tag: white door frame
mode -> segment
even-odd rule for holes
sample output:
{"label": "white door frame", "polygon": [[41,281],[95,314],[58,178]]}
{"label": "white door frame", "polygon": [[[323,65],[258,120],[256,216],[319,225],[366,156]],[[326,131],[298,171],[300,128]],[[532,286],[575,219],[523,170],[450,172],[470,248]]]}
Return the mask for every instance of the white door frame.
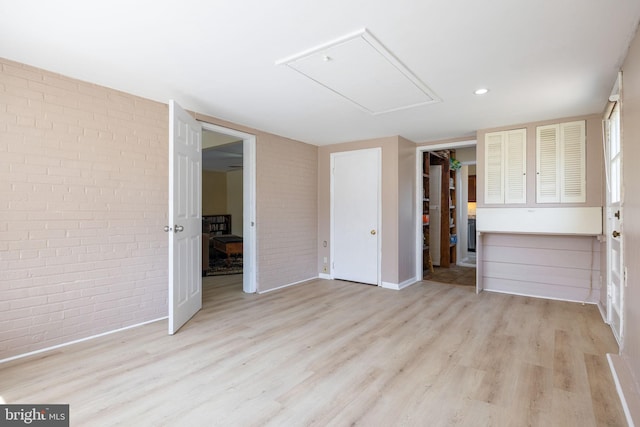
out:
{"label": "white door frame", "polygon": [[[434,151],[470,147],[474,147],[478,144],[476,140],[468,140],[462,141],[422,146],[416,147],[416,184],[415,203],[416,209],[414,217],[415,221],[415,239],[416,268],[415,277],[422,281],[423,273],[423,235],[418,231],[422,230],[423,187],[422,172],[422,153],[429,151]],[[478,283],[478,279],[475,281]]]}
{"label": "white door frame", "polygon": [[256,225],[256,136],[251,134],[201,121],[203,130],[215,131],[215,132],[240,138],[243,140],[243,291],[246,293],[257,293],[257,248]]}
{"label": "white door frame", "polygon": [[[612,165],[610,116],[604,120],[604,135],[605,189],[605,215],[604,230],[606,242],[606,286],[607,290],[606,305],[606,319],[611,328],[619,346],[619,351],[623,351],[625,334],[625,320],[624,315],[626,276],[624,245],[624,188],[622,184],[624,161],[623,137],[621,132],[622,108],[620,104],[614,104],[610,114],[616,112],[618,116],[617,141],[619,149],[615,156],[618,161],[617,175],[616,183],[612,178]],[[610,98],[618,102],[621,82],[620,74]],[[612,201],[613,186],[617,184],[617,200]],[[617,325],[614,319],[614,311],[618,313]],[[615,247],[619,248],[617,256],[613,256]],[[612,237],[614,232],[619,233],[617,238]],[[617,289],[614,283],[614,277],[617,278]]]}
{"label": "white door frame", "polygon": [[468,209],[467,205],[468,201],[468,166],[469,162],[462,162],[462,167],[456,172],[456,195],[455,206],[457,207],[456,212],[457,243],[456,248],[456,265],[462,265],[476,267],[465,263],[468,261]]}
{"label": "white door frame", "polygon": [[[464,246],[458,245],[457,252],[458,265],[470,267],[477,267],[476,263],[472,264],[464,261],[468,261],[468,207],[467,209],[469,187],[468,186],[468,166],[475,165],[477,164],[477,160],[473,161],[462,162],[462,165],[467,167],[467,181],[463,180],[462,174],[456,174],[456,188],[460,189],[456,194],[456,206],[460,206],[457,210],[458,238],[458,242],[462,241],[460,238],[462,234]],[[467,191],[463,193],[463,185]],[[465,201],[464,198],[465,194],[467,196]]]}
{"label": "white door frame", "polygon": [[[378,154],[378,173],[377,192],[377,222],[376,227],[377,237],[377,286],[382,286],[382,228],[381,224],[382,212],[382,149],[378,147],[366,149],[335,152],[330,154],[330,170],[333,171],[335,159],[336,156],[345,155],[359,151],[370,151],[375,150]],[[333,267],[335,258],[334,251],[335,248],[334,229],[335,220],[334,215],[334,174],[330,172],[330,239],[331,243],[330,252],[330,279],[334,278],[334,271]]]}

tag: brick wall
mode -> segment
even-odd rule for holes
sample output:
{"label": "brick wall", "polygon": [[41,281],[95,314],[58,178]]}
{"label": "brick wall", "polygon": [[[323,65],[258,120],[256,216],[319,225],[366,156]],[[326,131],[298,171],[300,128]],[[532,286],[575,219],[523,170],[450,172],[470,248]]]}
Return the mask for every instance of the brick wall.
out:
{"label": "brick wall", "polygon": [[219,119],[214,117],[196,113],[196,118],[201,121],[248,133],[256,136],[256,208],[257,264],[257,292],[264,292],[317,277],[319,272],[317,263],[318,251],[318,147]]}
{"label": "brick wall", "polygon": [[167,238],[162,229],[166,222],[167,202],[168,109],[165,105],[5,60],[0,61],[0,359],[167,316]]}
{"label": "brick wall", "polygon": [[272,135],[258,133],[256,146],[257,168],[257,219],[258,257],[258,291],[262,292],[318,276],[317,262],[317,185],[318,147]]}

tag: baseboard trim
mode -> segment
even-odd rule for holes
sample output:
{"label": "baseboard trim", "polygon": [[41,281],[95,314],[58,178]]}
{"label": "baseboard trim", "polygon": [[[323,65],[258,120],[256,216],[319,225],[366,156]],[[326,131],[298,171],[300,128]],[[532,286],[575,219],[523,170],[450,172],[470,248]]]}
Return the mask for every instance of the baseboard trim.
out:
{"label": "baseboard trim", "polygon": [[474,263],[462,262],[458,262],[457,265],[459,266],[466,267],[477,268],[477,265]]}
{"label": "baseboard trim", "polygon": [[318,276],[314,276],[309,278],[294,282],[265,290],[259,290],[258,289],[257,294],[263,294],[271,292],[277,290],[300,284],[303,283],[316,279],[321,278]]}
{"label": "baseboard trim", "polygon": [[640,423],[640,387],[635,383],[633,375],[623,357],[613,354],[607,354],[607,358],[614,380],[616,387],[629,427],[635,427],[634,420]]}
{"label": "baseboard trim", "polygon": [[0,364],[23,358],[35,355],[60,348],[90,340],[126,330],[135,328],[159,321],[168,319],[168,315],[160,318],[155,319],[113,330],[83,338],[52,346],[30,352],[21,354],[0,360]]}
{"label": "baseboard trim", "polygon": [[398,284],[389,282],[383,282],[381,283],[381,287],[388,289],[397,290],[401,290],[418,282],[415,278],[415,277],[412,278],[404,281]]}
{"label": "baseboard trim", "polygon": [[324,273],[320,273],[318,277],[321,279],[327,280],[331,280],[333,279],[331,275],[329,274]]}
{"label": "baseboard trim", "polygon": [[483,288],[482,291],[512,295],[522,296],[534,298],[553,300],[559,301],[570,302],[578,303],[583,304],[597,305],[597,302],[591,301],[587,301],[565,298],[555,297],[524,293],[518,292],[514,292],[506,290],[492,289]]}
{"label": "baseboard trim", "polygon": [[599,300],[597,303],[597,306],[598,308],[604,323],[607,324],[609,324],[609,322],[608,322],[605,308],[603,306]]}

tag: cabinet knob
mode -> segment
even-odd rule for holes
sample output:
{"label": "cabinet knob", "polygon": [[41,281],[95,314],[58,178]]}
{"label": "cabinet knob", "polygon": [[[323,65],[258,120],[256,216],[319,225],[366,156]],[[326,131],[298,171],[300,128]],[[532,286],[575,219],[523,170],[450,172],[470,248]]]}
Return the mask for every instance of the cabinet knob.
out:
{"label": "cabinet knob", "polygon": [[371,235],[376,235],[376,230],[372,230],[370,231]]}

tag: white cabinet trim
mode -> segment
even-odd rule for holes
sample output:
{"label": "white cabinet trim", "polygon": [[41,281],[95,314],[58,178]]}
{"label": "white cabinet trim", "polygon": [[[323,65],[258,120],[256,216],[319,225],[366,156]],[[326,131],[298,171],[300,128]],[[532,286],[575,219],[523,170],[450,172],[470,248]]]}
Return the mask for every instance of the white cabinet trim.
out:
{"label": "white cabinet trim", "polygon": [[596,236],[602,234],[602,207],[521,208],[482,208],[478,207],[476,211],[476,231],[483,233],[517,233],[540,234],[577,235],[591,235]]}

